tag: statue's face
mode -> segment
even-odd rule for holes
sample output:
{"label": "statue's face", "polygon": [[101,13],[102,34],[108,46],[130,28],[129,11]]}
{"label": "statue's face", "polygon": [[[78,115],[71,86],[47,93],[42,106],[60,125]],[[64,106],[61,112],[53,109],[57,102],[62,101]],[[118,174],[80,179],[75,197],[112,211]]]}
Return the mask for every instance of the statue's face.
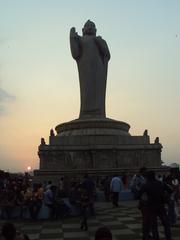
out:
{"label": "statue's face", "polygon": [[96,28],[94,23],[89,21],[84,25],[83,31],[83,35],[96,35]]}

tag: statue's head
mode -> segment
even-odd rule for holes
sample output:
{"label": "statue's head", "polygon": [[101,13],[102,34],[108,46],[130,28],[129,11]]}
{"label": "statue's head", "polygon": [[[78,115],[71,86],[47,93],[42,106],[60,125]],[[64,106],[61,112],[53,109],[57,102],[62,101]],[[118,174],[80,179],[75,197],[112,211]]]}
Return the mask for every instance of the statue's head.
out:
{"label": "statue's head", "polygon": [[93,22],[89,20],[84,24],[83,30],[82,28],[83,35],[96,35],[96,27],[94,23],[95,22]]}

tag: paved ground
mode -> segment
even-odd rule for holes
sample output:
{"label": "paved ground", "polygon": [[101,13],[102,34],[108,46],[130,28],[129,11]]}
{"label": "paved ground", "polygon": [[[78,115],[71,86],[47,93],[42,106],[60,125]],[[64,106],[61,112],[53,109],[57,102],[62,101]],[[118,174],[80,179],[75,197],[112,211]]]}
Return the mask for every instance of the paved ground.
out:
{"label": "paved ground", "polygon": [[[29,220],[23,221],[14,221],[15,224],[18,230],[22,231],[27,234],[31,240],[64,240],[93,240],[96,229],[101,226],[107,226],[111,229],[113,236],[113,240],[138,240],[142,239],[141,234],[141,217],[140,213],[137,208],[137,203],[134,201],[129,201],[121,203],[119,208],[112,208],[111,203],[96,203],[96,217],[92,217],[88,219],[88,225],[89,227],[87,232],[80,230],[80,219],[77,217],[67,218],[62,221],[41,221],[33,222]],[[180,227],[172,228],[173,240],[180,240]],[[159,227],[160,235],[161,239],[164,239],[163,229],[161,225]],[[3,223],[3,221],[0,221],[0,227]],[[180,226],[180,220],[178,220],[178,225]]]}

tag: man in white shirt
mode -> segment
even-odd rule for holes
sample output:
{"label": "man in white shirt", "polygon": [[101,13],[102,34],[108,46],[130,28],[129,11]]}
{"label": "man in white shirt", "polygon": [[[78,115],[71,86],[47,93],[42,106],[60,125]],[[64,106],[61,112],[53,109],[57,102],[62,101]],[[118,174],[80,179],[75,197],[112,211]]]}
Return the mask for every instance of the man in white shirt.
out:
{"label": "man in white shirt", "polygon": [[121,178],[116,175],[115,174],[111,181],[110,186],[110,190],[112,194],[112,201],[113,207],[118,207],[119,195],[119,194],[121,191],[123,187],[123,184]]}

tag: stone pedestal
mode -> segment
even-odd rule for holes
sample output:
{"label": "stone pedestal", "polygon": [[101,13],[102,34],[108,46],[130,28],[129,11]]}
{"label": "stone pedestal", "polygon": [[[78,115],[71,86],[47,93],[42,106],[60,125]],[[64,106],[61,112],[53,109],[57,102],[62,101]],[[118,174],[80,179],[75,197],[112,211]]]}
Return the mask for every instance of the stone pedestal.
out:
{"label": "stone pedestal", "polygon": [[106,173],[110,172],[111,174],[118,169],[138,169],[144,166],[151,168],[159,168],[161,165],[161,151],[162,147],[157,138],[154,143],[150,143],[150,138],[146,130],[142,136],[131,136],[129,132],[130,127],[127,123],[106,118],[102,119],[91,119],[81,120],[79,119],[58,125],[56,128],[57,135],[52,130],[49,139],[49,144],[47,144],[42,140],[38,153],[40,160],[40,170],[35,172],[37,175],[49,171],[57,175],[57,171],[61,174],[76,174],[88,172],[101,172],[105,171]]}

